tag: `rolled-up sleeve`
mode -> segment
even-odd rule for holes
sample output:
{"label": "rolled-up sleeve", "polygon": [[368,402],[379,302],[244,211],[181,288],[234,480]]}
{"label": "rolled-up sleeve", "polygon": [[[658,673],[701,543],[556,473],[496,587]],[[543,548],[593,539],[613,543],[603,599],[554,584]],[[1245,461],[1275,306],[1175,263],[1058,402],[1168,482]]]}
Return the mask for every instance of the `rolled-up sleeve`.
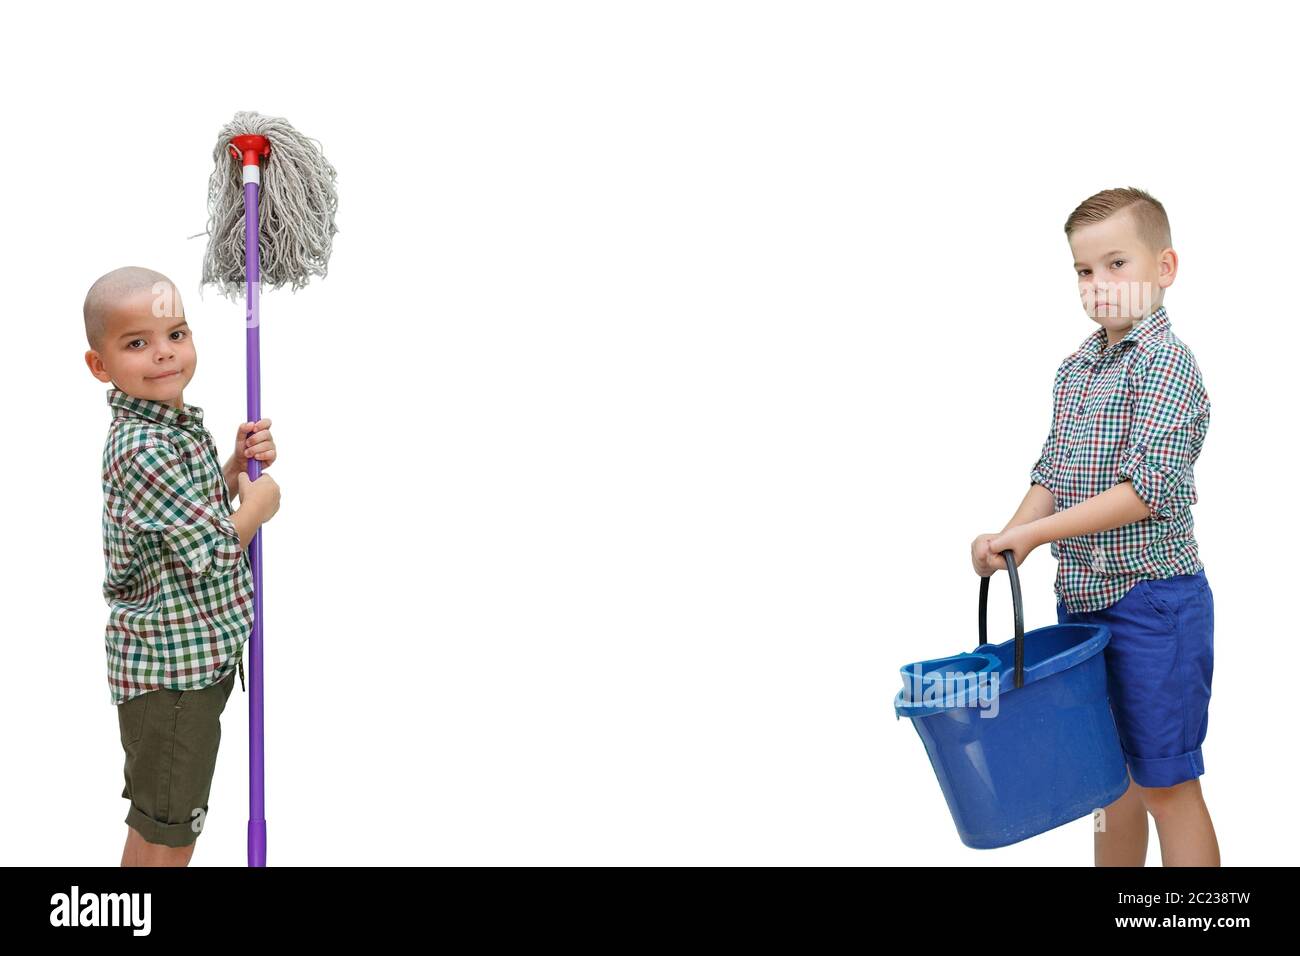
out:
{"label": "rolled-up sleeve", "polygon": [[121,469],[120,476],[133,531],[160,533],[169,548],[195,576],[223,576],[237,571],[242,555],[238,533],[229,517],[204,498],[191,483],[184,463],[174,447],[154,441],[141,447]]}
{"label": "rolled-up sleeve", "polygon": [[1062,398],[1066,377],[1068,359],[1058,367],[1054,380],[1053,391],[1053,416],[1048,435],[1041,448],[1039,458],[1030,470],[1030,484],[1040,484],[1056,497],[1056,471],[1060,445],[1059,436],[1062,423],[1059,419],[1060,411],[1063,405]]}
{"label": "rolled-up sleeve", "polygon": [[1054,460],[1056,441],[1056,434],[1054,426],[1044,443],[1037,461],[1030,471],[1030,484],[1040,484],[1055,496],[1053,480],[1054,476]]}
{"label": "rolled-up sleeve", "polygon": [[1208,427],[1210,406],[1194,356],[1176,343],[1166,343],[1159,348],[1141,370],[1135,370],[1130,381],[1132,416],[1128,439],[1120,456],[1117,474],[1119,481],[1131,480],[1135,493],[1148,505],[1150,519],[1165,521],[1174,516],[1176,500],[1187,498],[1184,487],[1190,478]]}

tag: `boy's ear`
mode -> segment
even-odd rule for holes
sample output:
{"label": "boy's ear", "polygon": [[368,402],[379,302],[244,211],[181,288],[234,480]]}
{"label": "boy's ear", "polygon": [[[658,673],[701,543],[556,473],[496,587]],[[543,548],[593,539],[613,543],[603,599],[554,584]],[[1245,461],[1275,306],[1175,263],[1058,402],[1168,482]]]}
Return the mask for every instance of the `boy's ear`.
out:
{"label": "boy's ear", "polygon": [[111,383],[111,377],[107,372],[97,352],[93,350],[88,350],[85,354],[85,361],[91,373],[94,377],[102,382],[107,383]]}

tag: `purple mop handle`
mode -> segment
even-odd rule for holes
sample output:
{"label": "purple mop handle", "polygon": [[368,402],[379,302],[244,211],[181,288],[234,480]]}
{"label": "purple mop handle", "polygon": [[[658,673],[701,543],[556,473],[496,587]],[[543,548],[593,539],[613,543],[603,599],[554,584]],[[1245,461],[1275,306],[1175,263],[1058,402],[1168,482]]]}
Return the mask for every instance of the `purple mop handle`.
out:
{"label": "purple mop handle", "polygon": [[[249,797],[250,807],[247,834],[248,867],[266,866],[266,832],[264,789],[263,629],[262,535],[260,526],[250,542],[249,552],[254,583],[254,621],[251,639],[251,657],[249,674],[250,708],[249,733]],[[246,303],[247,421],[256,422],[261,418],[260,409],[259,288],[260,282],[258,208],[261,169],[256,164],[244,167]],[[248,464],[249,479],[255,481],[260,473],[259,461],[250,457]]]}

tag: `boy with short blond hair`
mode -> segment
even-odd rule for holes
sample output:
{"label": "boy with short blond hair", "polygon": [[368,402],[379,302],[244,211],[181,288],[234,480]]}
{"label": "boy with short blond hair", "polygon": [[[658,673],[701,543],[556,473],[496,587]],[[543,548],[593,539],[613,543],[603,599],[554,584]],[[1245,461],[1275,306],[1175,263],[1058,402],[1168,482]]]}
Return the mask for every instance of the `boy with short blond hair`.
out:
{"label": "boy with short blond hair", "polygon": [[1065,225],[1084,309],[1100,327],[1059,364],[1054,380],[1052,426],[1030,476],[1030,490],[1001,533],[978,535],[972,544],[972,564],[982,577],[1006,566],[1002,551],[1011,550],[1018,567],[1035,548],[1047,542],[1058,564],[1055,586],[1058,623],[1105,623],[1112,634],[1105,651],[1108,694],[1132,780],[1128,792],[1106,809],[1094,842],[1096,865],[1145,865],[1149,813],[1156,822],[1164,865],[1219,865],[1219,849],[1200,787],[1213,665],[1213,598],[1193,531],[1191,506],[1198,501],[1193,472],[1209,426],[1210,404],[1193,352],[1173,331],[1162,297],[1176,277],[1178,263],[1164,207],[1143,189],[1123,188],[1100,191],[1073,210]]}

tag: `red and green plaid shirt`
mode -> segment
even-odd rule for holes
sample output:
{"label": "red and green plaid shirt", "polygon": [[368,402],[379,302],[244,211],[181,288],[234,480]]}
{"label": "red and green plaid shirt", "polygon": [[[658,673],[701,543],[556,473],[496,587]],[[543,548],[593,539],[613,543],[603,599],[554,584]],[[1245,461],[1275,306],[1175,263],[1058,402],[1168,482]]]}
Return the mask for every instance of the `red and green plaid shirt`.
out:
{"label": "red and green plaid shirt", "polygon": [[113,414],[103,454],[102,480],[105,575],[103,594],[110,609],[105,634],[109,684],[114,705],[155,689],[186,690],[209,686],[239,667],[242,682],[242,647],[252,629],[254,608],[251,568],[230,517],[232,509],[214,442],[204,426],[202,409],[186,403],[181,409],[162,402],[134,397],[113,386],[106,395]]}
{"label": "red and green plaid shirt", "polygon": [[1112,606],[1139,580],[1193,573],[1201,569],[1190,506],[1198,501],[1192,468],[1200,453],[1209,424],[1210,405],[1193,352],[1172,332],[1166,310],[1161,305],[1132,327],[1120,341],[1105,348],[1106,330],[1100,327],[1060,364],[1055,376],[1052,426],[1030,478],[1053,493],[1057,511],[1065,510],[1128,479],[1149,509],[1148,517],[1123,527],[1052,541],[1050,554],[1058,559],[1055,594],[1073,614]]}

